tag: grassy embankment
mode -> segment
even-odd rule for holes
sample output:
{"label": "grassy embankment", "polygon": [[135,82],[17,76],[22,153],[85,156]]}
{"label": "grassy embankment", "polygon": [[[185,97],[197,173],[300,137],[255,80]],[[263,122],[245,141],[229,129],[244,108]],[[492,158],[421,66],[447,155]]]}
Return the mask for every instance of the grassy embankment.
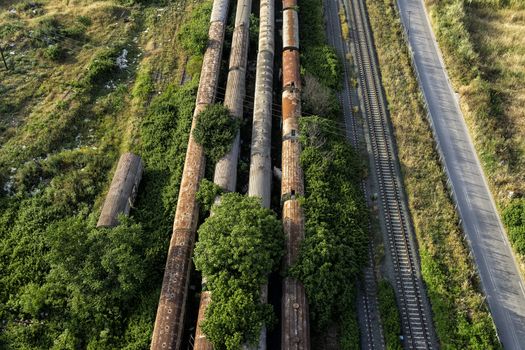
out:
{"label": "grassy embankment", "polygon": [[399,19],[395,11],[393,0],[379,1],[368,0],[367,4],[381,68],[382,80],[389,104],[391,119],[394,127],[405,188],[408,196],[409,206],[418,242],[423,276],[432,307],[434,324],[442,349],[484,349],[499,348],[494,327],[479,289],[479,283],[472,260],[468,257],[468,249],[458,224],[458,219],[445,185],[445,176],[439,163],[437,153],[434,149],[432,135],[425,117],[425,113],[417,83],[413,73],[407,48],[402,38]]}
{"label": "grassy embankment", "polygon": [[525,201],[521,198],[525,193],[524,181],[525,177],[525,125],[523,121],[525,102],[525,14],[525,4],[521,1],[449,0],[440,2],[427,1],[437,39],[443,52],[444,57],[453,85],[460,95],[460,104],[493,194],[497,204],[502,213],[502,218],[508,230],[509,238],[518,255],[522,271],[525,271],[525,220],[521,219],[525,212]]}
{"label": "grassy embankment", "polygon": [[[148,349],[153,325],[177,195],[196,91],[195,79],[178,88],[187,51],[175,35],[182,20],[194,5],[176,2],[161,6],[128,2],[104,1],[95,2],[78,0],[25,2],[17,5],[4,4],[0,6],[0,40],[8,46],[7,57],[10,71],[0,70],[2,95],[0,99],[1,128],[0,175],[2,190],[0,197],[0,309],[0,347],[8,349],[60,349],[69,348],[106,349]],[[132,150],[144,157],[146,167],[138,198],[131,218],[115,229],[96,230],[94,226],[119,153]],[[206,33],[210,6],[207,10],[184,22],[192,26],[193,47],[202,47],[202,32]],[[127,52],[127,67],[117,65],[117,56],[123,56],[124,48]]]}

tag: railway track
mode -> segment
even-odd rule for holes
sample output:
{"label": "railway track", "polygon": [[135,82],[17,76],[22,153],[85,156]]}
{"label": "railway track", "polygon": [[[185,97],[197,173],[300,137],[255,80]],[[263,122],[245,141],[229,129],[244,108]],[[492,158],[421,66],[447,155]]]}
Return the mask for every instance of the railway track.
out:
{"label": "railway track", "polygon": [[[401,317],[405,348],[412,349],[431,349],[435,347],[435,340],[431,322],[429,306],[424,293],[415,247],[412,243],[413,234],[402,192],[401,185],[398,179],[397,162],[394,143],[391,135],[385,100],[382,91],[376,58],[374,52],[373,43],[365,6],[361,0],[349,0],[348,10],[351,20],[351,38],[354,42],[355,52],[355,61],[358,71],[359,83],[363,102],[373,166],[375,171],[383,220],[388,239],[388,245],[393,265],[396,291]],[[365,274],[365,288],[369,280]]]}
{"label": "railway track", "polygon": [[[369,245],[367,252],[368,263],[363,270],[363,277],[360,282],[360,286],[358,294],[358,308],[361,339],[361,348],[369,350],[383,350],[385,347],[378,309],[377,286],[375,275],[373,237],[371,233]],[[359,153],[366,152],[366,148],[363,138],[363,126],[357,121],[357,117],[353,111],[354,103],[349,82],[351,68],[345,60],[343,62],[343,70],[344,76],[343,85],[343,89],[338,95],[340,103],[343,107],[347,138],[352,145]],[[327,26],[327,37],[329,42],[336,50],[341,57],[347,57],[347,53],[350,53],[347,44],[342,37],[342,31],[339,16],[339,11],[343,6],[342,0],[329,0],[324,3]],[[368,185],[368,180],[364,179],[361,183],[360,186],[368,206],[372,205],[368,200],[369,196]],[[372,232],[370,225],[369,226],[369,232]]]}

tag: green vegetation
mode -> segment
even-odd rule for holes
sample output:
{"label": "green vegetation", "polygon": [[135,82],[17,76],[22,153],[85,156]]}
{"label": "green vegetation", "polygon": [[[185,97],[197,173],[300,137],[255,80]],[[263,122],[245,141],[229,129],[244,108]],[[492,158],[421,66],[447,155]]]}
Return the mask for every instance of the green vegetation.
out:
{"label": "green vegetation", "polygon": [[212,206],[214,203],[216,198],[222,193],[222,189],[217,185],[213,182],[206,179],[202,179],[199,185],[199,189],[196,195],[197,200],[201,206],[201,210],[206,213],[210,211]]}
{"label": "green vegetation", "polygon": [[232,117],[228,109],[221,104],[213,104],[208,106],[198,115],[196,125],[192,133],[195,141],[204,147],[204,151],[206,155],[214,163],[223,157],[230,149],[239,128],[239,123],[238,119]]}
{"label": "green vegetation", "polygon": [[342,87],[342,62],[334,50],[326,44],[322,3],[318,0],[305,0],[300,3],[300,29],[302,74],[305,80],[302,95],[303,111],[320,117],[302,117],[300,129],[302,148],[301,163],[305,178],[305,196],[302,200],[305,212],[305,236],[298,261],[290,270],[291,274],[303,282],[309,299],[311,325],[314,338],[324,339],[329,327],[336,326],[341,349],[358,349],[359,335],[356,312],[354,308],[355,292],[355,283],[365,260],[368,236],[366,223],[368,214],[359,185],[364,169],[359,157],[347,142],[341,128],[341,107],[336,95],[336,90]]}
{"label": "green vegetation", "polygon": [[204,54],[208,40],[208,25],[202,25],[208,23],[211,15],[212,3],[211,1],[206,1],[199,6],[192,10],[191,17],[182,25],[177,34],[177,38],[182,48],[186,51],[189,56],[201,56]]}
{"label": "green vegetation", "polygon": [[381,318],[381,322],[385,336],[386,344],[386,349],[398,350],[402,350],[403,348],[399,337],[401,333],[401,321],[399,312],[396,301],[395,291],[388,281],[384,280],[381,280],[378,287],[378,294],[379,310]]}
{"label": "green vegetation", "polygon": [[195,265],[207,281],[206,288],[212,292],[211,302],[206,313],[206,318],[202,325],[203,330],[216,349],[239,349],[242,343],[247,342],[253,344],[257,343],[262,325],[271,325],[274,320],[273,311],[270,305],[261,303],[260,298],[261,286],[266,283],[268,274],[277,268],[283,252],[284,239],[281,224],[272,211],[261,206],[260,199],[241,195],[237,193],[227,193],[222,196],[219,204],[214,205],[212,209],[213,213],[198,229],[199,240],[195,245],[194,258]]}
{"label": "green vegetation", "polygon": [[401,28],[393,0],[382,2],[368,0],[367,4],[381,69],[382,81],[388,100],[391,119],[394,126],[404,183],[415,230],[421,259],[422,274],[432,307],[434,324],[442,348],[455,349],[492,349],[500,347],[494,327],[479,287],[479,282],[473,262],[468,256],[468,249],[458,224],[458,219],[446,188],[445,176],[439,163],[437,154],[433,146],[433,138],[425,117],[425,113],[418,86],[411,67],[409,53],[401,35]]}
{"label": "green vegetation", "polygon": [[508,230],[509,239],[516,250],[520,255],[525,255],[525,199],[520,199],[511,202],[503,211],[503,220],[507,226]]}
{"label": "green vegetation", "polygon": [[[454,86],[460,95],[460,103],[496,202],[502,212],[511,242],[517,242],[515,222],[507,222],[505,212],[507,206],[514,207],[513,199],[525,193],[523,182],[525,174],[525,148],[523,112],[525,66],[524,55],[525,45],[522,39],[525,35],[525,5],[524,1],[504,0],[449,0],[437,2],[429,1],[428,7],[439,44],[443,51],[444,58]],[[522,264],[524,260],[523,252],[518,245],[514,245]],[[516,206],[520,206],[518,198]]]}
{"label": "green vegetation", "polygon": [[305,85],[303,89],[303,106],[306,112],[337,120],[340,118],[340,107],[336,95],[336,91],[342,88],[343,67],[340,59],[333,48],[327,45],[327,41],[325,36],[322,1],[316,0],[305,0],[300,2],[300,39],[302,47],[301,52],[301,56],[302,74],[305,78]]}
{"label": "green vegetation", "polygon": [[318,78],[321,84],[332,89],[337,90],[342,89],[342,65],[339,58],[336,53],[334,48],[327,45],[313,46],[304,49],[304,53],[301,58],[305,70],[309,72]]}
{"label": "green vegetation", "polygon": [[353,328],[353,307],[355,296],[355,282],[365,260],[368,236],[367,229],[367,210],[358,184],[363,174],[363,166],[357,155],[341,134],[333,134],[337,127],[335,122],[319,117],[302,117],[301,122],[301,143],[303,147],[301,158],[301,163],[305,176],[306,194],[303,200],[306,220],[306,233],[298,261],[291,269],[292,275],[302,281],[306,289],[309,301],[312,329],[316,332],[324,331],[333,321],[341,325],[343,338],[348,333],[354,333],[358,340],[358,330]]}
{"label": "green vegetation", "polygon": [[44,51],[44,53],[45,57],[53,61],[61,61],[64,57],[64,52],[61,46],[57,44],[52,44],[47,47]]}
{"label": "green vegetation", "polygon": [[[140,51],[145,50],[150,37],[174,36],[181,19],[177,2],[165,7],[167,15],[160,18],[156,7],[125,7],[110,1],[79,1],[69,3],[42,1],[25,9],[17,6],[17,15],[10,15],[0,4],[0,38],[14,45],[8,59],[11,71],[0,70],[0,177],[1,181],[0,214],[0,349],[148,349],[159,295],[166,252],[169,241],[196,94],[197,80],[190,80],[183,86],[167,86],[159,79],[153,79],[152,72],[181,63],[179,56],[173,56],[175,40],[141,60]],[[95,224],[118,157],[122,152],[130,150],[140,154],[146,163],[139,193],[130,218],[120,218],[121,225],[112,229],[96,229]],[[55,44],[66,52],[62,60],[52,61],[42,54]],[[124,47],[128,52],[126,70],[118,67],[116,57],[122,55]],[[162,75],[167,81],[179,81],[180,67]],[[35,47],[29,32],[36,29],[43,47]],[[146,31],[146,25],[154,21],[168,24]],[[77,34],[81,25],[86,28],[82,42]],[[46,17],[53,13],[49,21],[30,17]]]}

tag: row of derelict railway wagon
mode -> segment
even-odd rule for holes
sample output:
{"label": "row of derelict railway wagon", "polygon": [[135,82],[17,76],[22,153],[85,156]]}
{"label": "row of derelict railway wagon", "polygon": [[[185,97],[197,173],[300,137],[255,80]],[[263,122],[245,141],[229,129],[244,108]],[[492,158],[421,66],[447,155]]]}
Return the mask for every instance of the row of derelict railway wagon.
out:
{"label": "row of derelict railway wagon", "polygon": [[[192,254],[195,242],[199,211],[196,195],[205,169],[204,148],[196,142],[190,133],[179,195],[151,344],[151,349],[181,349],[187,303]],[[299,117],[301,113],[301,91],[298,8],[296,0],[283,0],[282,53],[282,172],[281,195],[283,228],[286,241],[285,267],[291,266],[298,256],[300,243],[304,237],[304,215],[298,198],[304,194],[303,174],[300,166]],[[257,61],[248,195],[261,197],[264,207],[270,207],[272,173],[271,162],[271,144],[275,41],[275,3],[270,0],[260,0],[259,40]],[[203,61],[192,124],[193,128],[200,113],[215,102],[217,90],[229,8],[229,0],[214,0],[210,21],[207,46]],[[237,4],[224,103],[233,118],[242,118],[245,92],[251,6],[252,0],[239,0]],[[308,307],[304,286],[294,277],[285,277],[282,283],[282,313],[281,348],[286,349],[310,349]],[[121,213],[128,214],[141,178],[143,166],[142,160],[136,155],[128,153],[121,156],[97,226],[113,226],[117,224],[117,215]],[[226,192],[235,191],[240,144],[239,131],[236,136],[229,152],[215,164],[214,182]],[[213,345],[209,342],[199,326],[205,317],[205,311],[212,297],[209,291],[202,291],[201,296],[194,345],[194,349],[212,349]],[[266,330],[262,327],[259,344],[245,346],[261,349],[266,349]],[[267,285],[261,288],[261,300],[267,300]]]}

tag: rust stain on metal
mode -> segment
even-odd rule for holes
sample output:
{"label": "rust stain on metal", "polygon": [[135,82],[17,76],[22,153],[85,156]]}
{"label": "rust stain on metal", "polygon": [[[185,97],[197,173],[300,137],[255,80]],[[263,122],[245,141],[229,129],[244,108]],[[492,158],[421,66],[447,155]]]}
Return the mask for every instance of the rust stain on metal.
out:
{"label": "rust stain on metal", "polygon": [[[243,100],[245,93],[245,85],[249,38],[249,25],[252,1],[250,0],[239,0],[237,4],[234,33],[233,32],[226,89],[224,102],[224,106],[229,110],[233,118],[242,119],[243,113]],[[229,152],[216,163],[214,175],[214,183],[221,187],[224,191],[229,192],[235,191],[237,176],[237,167],[240,149],[240,134],[238,130]],[[202,350],[213,349],[212,345],[201,330],[200,325],[205,320],[205,314],[211,298],[211,292],[205,292],[201,294],[201,298],[197,323],[197,334],[195,341],[194,348]]]}
{"label": "rust stain on metal", "polygon": [[298,66],[297,67],[297,62],[299,62],[299,55],[300,57],[299,51],[295,50],[284,50],[283,53],[283,87],[294,87],[301,90],[301,85],[300,70]]}
{"label": "rust stain on metal", "polygon": [[[282,177],[281,196],[283,203],[282,219],[283,223],[283,229],[286,239],[286,253],[284,261],[285,268],[289,267],[297,260],[300,244],[304,237],[304,214],[297,197],[304,195],[304,183],[303,174],[300,163],[301,146],[299,140],[299,129],[298,120],[301,114],[301,90],[302,86],[300,76],[298,23],[297,4],[296,0],[283,0],[283,83],[282,106],[283,123],[282,132],[283,141],[282,146]],[[301,282],[291,277],[286,277],[283,282],[281,349],[286,350],[290,349],[301,350],[310,350],[309,318],[308,305],[304,288]]]}
{"label": "rust stain on metal", "polygon": [[141,157],[131,153],[126,153],[121,155],[100,215],[99,219],[97,223],[97,227],[112,227],[118,224],[117,218],[119,214],[123,214],[127,216],[135,199],[142,176],[144,165]]}
{"label": "rust stain on metal", "polygon": [[199,309],[198,316],[198,320],[195,338],[194,350],[213,350],[213,346],[210,342],[206,340],[206,335],[202,332],[201,325],[202,322],[205,318],[205,313],[211,301],[211,292],[207,291],[202,291],[201,296]]}
{"label": "rust stain on metal", "polygon": [[[191,257],[193,249],[199,209],[195,199],[198,186],[204,172],[205,160],[202,147],[196,143],[190,133],[188,145],[171,239],[166,264],[160,297],[151,344],[151,350],[175,350],[180,349],[191,264]],[[208,105],[214,102],[218,80],[224,37],[225,23],[229,4],[229,0],[215,0],[213,5],[210,28],[208,34],[209,38],[208,45],[203,61],[192,126],[193,131],[198,114]]]}

